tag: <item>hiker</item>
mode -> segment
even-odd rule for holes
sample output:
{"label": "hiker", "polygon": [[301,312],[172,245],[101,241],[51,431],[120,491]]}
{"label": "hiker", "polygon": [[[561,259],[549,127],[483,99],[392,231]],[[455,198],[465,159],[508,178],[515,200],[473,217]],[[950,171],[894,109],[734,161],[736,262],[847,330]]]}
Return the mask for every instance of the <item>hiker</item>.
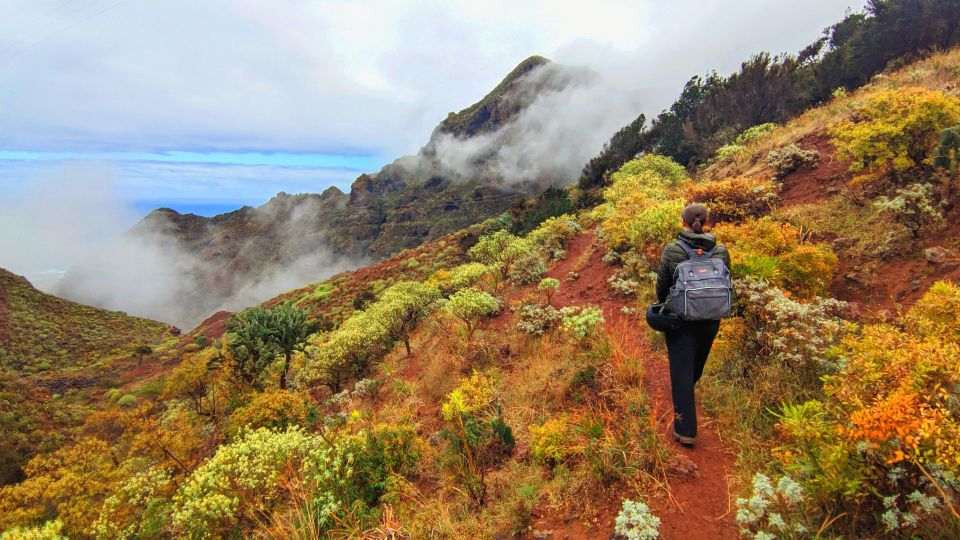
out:
{"label": "hiker", "polygon": [[[732,302],[732,288],[730,278],[730,256],[724,245],[718,243],[714,234],[704,231],[709,222],[709,211],[704,204],[690,204],[681,213],[682,228],[677,240],[663,248],[656,285],[656,295],[660,304],[666,303],[675,322],[664,331],[668,351],[671,386],[674,409],[673,435],[678,442],[686,446],[693,446],[697,432],[696,408],[694,386],[700,379],[714,339],[718,332],[720,318],[729,316]],[[678,268],[682,264],[684,276],[679,275]],[[702,276],[711,276],[715,278],[704,281]],[[689,273],[689,283],[684,282]]]}

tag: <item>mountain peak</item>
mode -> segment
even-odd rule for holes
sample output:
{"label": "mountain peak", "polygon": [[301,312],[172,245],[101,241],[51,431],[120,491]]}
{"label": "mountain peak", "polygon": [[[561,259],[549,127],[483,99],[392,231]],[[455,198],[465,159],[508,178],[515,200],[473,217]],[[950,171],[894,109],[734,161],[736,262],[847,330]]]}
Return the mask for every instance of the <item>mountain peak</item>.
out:
{"label": "mountain peak", "polygon": [[523,108],[523,104],[517,103],[509,104],[511,98],[525,76],[534,71],[551,63],[550,59],[537,55],[533,55],[520,62],[498,85],[479,101],[467,108],[455,113],[451,112],[443,122],[437,128],[438,132],[451,134],[463,137],[470,137],[479,133],[495,131],[519,110]]}

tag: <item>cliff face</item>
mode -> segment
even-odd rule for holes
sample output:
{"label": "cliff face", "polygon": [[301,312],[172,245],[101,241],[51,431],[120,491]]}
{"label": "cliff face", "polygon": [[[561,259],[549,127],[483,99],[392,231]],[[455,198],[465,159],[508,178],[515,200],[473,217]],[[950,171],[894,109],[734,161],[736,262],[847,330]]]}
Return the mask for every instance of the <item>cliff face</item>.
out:
{"label": "cliff face", "polygon": [[[464,140],[498,131],[512,120],[544,90],[559,90],[582,75],[574,68],[558,67],[537,55],[521,62],[499,85],[477,103],[446,118],[417,155],[402,157],[373,174],[360,174],[347,194],[333,187],[320,194],[279,194],[258,208],[247,207],[210,218],[163,209],[154,210],[124,236],[127,242],[155,244],[168,253],[178,253],[178,271],[183,274],[182,290],[190,295],[189,304],[168,320],[188,327],[220,308],[237,309],[306,282],[316,281],[337,271],[374,261],[499,214],[525,199],[523,188],[488,173],[479,162],[473,170],[449,170],[437,157],[434,142],[442,136]],[[65,296],[96,305],[104,304],[85,292],[83,276],[96,275],[94,257],[69,272],[57,292]],[[126,308],[115,302],[104,307]]]}

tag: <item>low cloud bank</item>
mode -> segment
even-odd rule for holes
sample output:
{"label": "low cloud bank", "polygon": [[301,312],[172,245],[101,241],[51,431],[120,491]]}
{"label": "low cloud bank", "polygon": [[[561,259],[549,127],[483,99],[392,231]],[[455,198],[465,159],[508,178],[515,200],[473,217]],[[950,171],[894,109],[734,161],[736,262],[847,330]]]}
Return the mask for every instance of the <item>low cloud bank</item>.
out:
{"label": "low cloud bank", "polygon": [[[610,77],[582,68],[550,63],[529,73],[521,80],[518,91],[512,98],[530,103],[511,122],[494,132],[464,138],[445,133],[435,134],[429,146],[441,168],[464,178],[488,177],[499,178],[506,186],[523,186],[568,185],[577,179],[585,163],[597,154],[611,135],[639,114],[643,107],[636,93],[622,91]],[[528,95],[535,88],[537,95]]]}
{"label": "low cloud bank", "polygon": [[357,266],[362,262],[336,257],[322,245],[322,238],[300,239],[307,221],[315,216],[313,202],[292,207],[283,215],[271,215],[269,211],[261,212],[257,219],[274,220],[270,239],[248,239],[248,243],[278,243],[291,246],[279,260],[253,261],[264,265],[255,272],[233,275],[224,272],[222,261],[214,261],[182,242],[173,222],[162,218],[148,220],[125,234],[138,218],[116,194],[112,172],[108,166],[86,164],[66,166],[59,173],[33,182],[38,187],[6,199],[0,206],[0,267],[26,276],[40,290],[81,303],[163,321],[188,329],[218,309],[239,310],[269,299],[277,294]]}

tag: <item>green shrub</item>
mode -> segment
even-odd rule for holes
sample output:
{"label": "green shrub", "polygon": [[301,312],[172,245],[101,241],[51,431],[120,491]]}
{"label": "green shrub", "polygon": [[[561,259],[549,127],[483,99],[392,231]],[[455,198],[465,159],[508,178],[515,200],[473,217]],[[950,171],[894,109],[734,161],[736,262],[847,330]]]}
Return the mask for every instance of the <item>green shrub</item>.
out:
{"label": "green shrub", "polygon": [[656,177],[669,185],[674,186],[688,177],[686,170],[682,166],[666,156],[652,154],[648,154],[630,161],[626,163],[615,173],[611,177],[611,182],[615,182],[619,179],[617,175],[626,176],[639,176],[645,173],[651,173]]}
{"label": "green shrub", "polygon": [[536,252],[535,245],[529,240],[517,237],[509,232],[502,230],[489,235],[481,237],[477,244],[468,250],[468,255],[472,260],[486,264],[496,270],[501,280],[505,280],[510,276],[515,264]]}
{"label": "green shrub", "polygon": [[546,297],[547,304],[552,305],[552,297],[560,287],[560,283],[558,279],[548,277],[541,280],[537,285],[538,290],[543,291]]}
{"label": "green shrub", "polygon": [[123,407],[131,407],[136,404],[137,398],[134,394],[125,394],[117,400],[117,404]]}
{"label": "green shrub", "polygon": [[737,136],[735,143],[741,145],[745,145],[750,143],[769,133],[773,132],[778,126],[774,123],[763,123],[750,127]]}
{"label": "green shrub", "polygon": [[717,149],[715,153],[714,159],[718,161],[723,161],[728,160],[734,156],[740,154],[746,150],[745,146],[738,144],[727,144]]}
{"label": "green shrub", "polygon": [[307,360],[298,375],[300,381],[308,384],[317,383],[328,386],[334,393],[339,392],[347,382],[365,377],[375,362],[379,361],[388,349],[390,343],[388,330],[375,318],[370,316],[367,312],[362,311],[356,313],[343,322],[338,329],[328,334],[312,336],[306,352]]}
{"label": "green shrub", "polygon": [[491,271],[490,267],[485,264],[478,262],[472,262],[457,266],[449,270],[441,269],[435,272],[427,281],[427,283],[437,286],[443,295],[449,295],[460,290],[474,285],[481,281],[483,277]]}
{"label": "green shrub", "polygon": [[488,293],[472,288],[466,288],[451,295],[447,303],[443,305],[443,310],[463,322],[468,334],[468,338],[471,338],[479,321],[485,317],[498,313],[501,307],[500,301]]}
{"label": "green shrub", "polygon": [[421,320],[436,310],[441,294],[438,288],[430,284],[410,281],[401,281],[391,286],[384,291],[379,300],[368,307],[367,312],[368,316],[386,330],[389,339],[403,341],[408,357],[411,353],[410,340],[410,334]]}
{"label": "green shrub", "polygon": [[586,306],[582,307],[565,307],[560,310],[562,318],[562,327],[566,333],[578,341],[584,341],[596,335],[601,329],[604,322],[602,311],[599,307],[593,306]]}

